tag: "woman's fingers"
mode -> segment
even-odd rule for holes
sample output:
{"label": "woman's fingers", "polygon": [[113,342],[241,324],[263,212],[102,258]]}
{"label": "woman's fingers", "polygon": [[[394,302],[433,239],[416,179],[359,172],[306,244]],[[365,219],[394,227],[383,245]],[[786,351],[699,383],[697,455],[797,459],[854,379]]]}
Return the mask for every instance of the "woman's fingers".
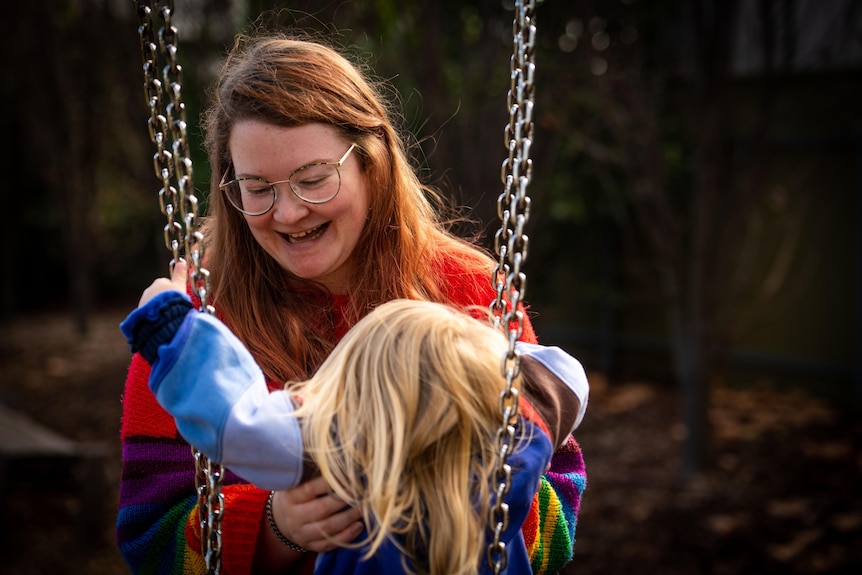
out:
{"label": "woman's fingers", "polygon": [[287,490],[283,492],[286,499],[294,504],[297,504],[312,501],[320,496],[329,494],[330,490],[328,485],[322,477],[317,477],[307,481],[292,489]]}
{"label": "woman's fingers", "polygon": [[360,512],[350,506],[340,511],[315,524],[305,526],[310,533],[318,532],[318,538],[309,543],[316,552],[328,551],[344,545],[354,540],[359,536],[363,529]]}
{"label": "woman's fingers", "polygon": [[179,259],[175,263],[172,273],[171,282],[174,286],[174,289],[184,292],[188,278],[188,267],[186,261]]}
{"label": "woman's fingers", "polygon": [[171,278],[157,278],[149,287],[145,289],[139,301],[138,307],[142,307],[157,295],[163,292],[173,290],[185,293],[188,270],[187,265],[184,261],[180,260],[175,263],[172,273]]}
{"label": "woman's fingers", "polygon": [[328,486],[322,478],[316,478],[292,489],[276,493],[273,503],[276,522],[280,530],[291,540],[307,549],[318,552],[328,551],[354,540],[362,531],[361,515],[358,510],[345,505],[345,503],[330,493]]}

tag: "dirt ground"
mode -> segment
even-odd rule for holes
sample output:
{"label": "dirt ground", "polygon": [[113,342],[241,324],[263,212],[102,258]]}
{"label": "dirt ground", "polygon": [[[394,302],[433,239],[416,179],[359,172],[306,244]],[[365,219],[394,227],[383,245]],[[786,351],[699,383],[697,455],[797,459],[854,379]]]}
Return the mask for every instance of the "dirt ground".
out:
{"label": "dirt ground", "polygon": [[[579,521],[574,563],[564,571],[581,575],[640,574],[685,575],[862,574],[862,423],[859,406],[831,406],[800,394],[716,387],[710,415],[716,437],[709,471],[684,482],[678,474],[682,431],[674,390],[639,380],[609,386],[599,374],[591,374],[592,393],[588,415],[577,435],[587,460],[588,484]],[[100,575],[129,573],[113,542],[120,450],[118,436],[123,381],[129,354],[117,327],[125,310],[99,312],[86,336],[76,335],[66,315],[41,315],[0,325],[0,402],[77,441],[101,442],[109,453],[104,471],[107,480],[101,528],[78,538],[76,526],[93,514],[70,487],[68,472],[46,470],[41,477],[9,478],[2,498],[4,575]]]}

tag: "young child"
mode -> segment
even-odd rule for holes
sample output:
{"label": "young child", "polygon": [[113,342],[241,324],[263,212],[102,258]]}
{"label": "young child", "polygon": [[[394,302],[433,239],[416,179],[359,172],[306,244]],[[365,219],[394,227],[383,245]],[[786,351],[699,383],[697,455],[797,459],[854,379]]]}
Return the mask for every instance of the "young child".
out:
{"label": "young child", "polygon": [[[214,316],[195,312],[183,289],[186,265],[177,263],[172,279],[162,278],[145,291],[138,308],[120,325],[134,352],[138,351],[153,365],[149,385],[159,403],[176,419],[178,430],[196,448],[258,487],[275,491],[293,487],[314,474],[321,474],[338,497],[361,510],[367,531],[350,546],[319,554],[315,573],[336,574],[423,573],[459,575],[490,572],[484,553],[489,542],[488,512],[494,497],[490,490],[497,457],[495,438],[501,423],[499,400],[506,383],[499,367],[508,344],[503,333],[448,305],[400,299],[380,305],[352,328],[310,380],[286,383],[285,393],[269,393],[261,370],[236,337]],[[581,364],[558,348],[519,343],[521,411],[516,427],[516,447],[507,459],[513,470],[507,495],[509,525],[502,538],[506,544],[507,574],[532,572],[521,528],[553,452],[580,423],[587,405],[588,385]],[[269,500],[269,524],[279,533]]]}

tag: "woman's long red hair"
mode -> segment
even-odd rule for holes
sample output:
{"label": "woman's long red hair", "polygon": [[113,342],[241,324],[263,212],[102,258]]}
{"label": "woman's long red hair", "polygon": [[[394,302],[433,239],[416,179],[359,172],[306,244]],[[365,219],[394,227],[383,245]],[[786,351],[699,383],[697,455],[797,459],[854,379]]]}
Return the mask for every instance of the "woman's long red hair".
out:
{"label": "woman's long red hair", "polygon": [[441,277],[441,254],[459,260],[459,267],[489,276],[494,263],[484,251],[448,232],[452,220],[439,193],[420,182],[408,159],[404,143],[380,89],[360,68],[334,49],[319,42],[276,35],[239,38],[224,64],[209,108],[203,122],[212,174],[209,214],[204,223],[207,265],[212,275],[212,300],[218,313],[255,356],[267,376],[276,381],[305,377],[319,366],[334,346],[337,319],[324,288],[288,274],[255,242],[242,215],[228,204],[217,186],[222,174],[230,168],[229,135],[235,122],[251,118],[286,127],[322,122],[339,128],[348,140],[357,144],[363,172],[367,178],[371,199],[369,217],[352,257],[354,277],[348,292],[347,325],[353,324],[380,303],[400,298],[448,302],[446,278]]}

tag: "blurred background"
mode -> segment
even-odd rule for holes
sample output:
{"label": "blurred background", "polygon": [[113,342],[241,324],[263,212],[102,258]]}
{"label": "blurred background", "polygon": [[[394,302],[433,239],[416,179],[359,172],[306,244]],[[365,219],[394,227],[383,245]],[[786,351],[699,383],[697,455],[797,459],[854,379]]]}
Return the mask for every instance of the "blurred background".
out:
{"label": "blurred background", "polygon": [[[541,342],[563,346],[582,361],[593,384],[589,412],[577,436],[587,460],[588,484],[579,521],[575,559],[565,573],[739,574],[744,573],[856,573],[862,565],[862,166],[862,3],[850,0],[547,0],[536,3],[536,102],[526,295]],[[166,274],[168,260],[147,123],[137,16],[132,0],[56,0],[5,5],[2,50],[2,225],[0,229],[0,406],[16,424],[34,423],[73,443],[85,462],[21,456],[14,446],[17,431],[7,425],[0,468],[5,574],[126,573],[113,541],[119,466],[120,403],[129,351],[117,327],[154,276]],[[324,33],[378,75],[413,138],[411,152],[425,179],[471,210],[476,232],[492,247],[504,144],[512,37],[513,0],[409,0],[341,1],[187,0],[173,6],[196,185],[205,212],[209,172],[197,120],[214,75],[236,32],[271,26]]]}

